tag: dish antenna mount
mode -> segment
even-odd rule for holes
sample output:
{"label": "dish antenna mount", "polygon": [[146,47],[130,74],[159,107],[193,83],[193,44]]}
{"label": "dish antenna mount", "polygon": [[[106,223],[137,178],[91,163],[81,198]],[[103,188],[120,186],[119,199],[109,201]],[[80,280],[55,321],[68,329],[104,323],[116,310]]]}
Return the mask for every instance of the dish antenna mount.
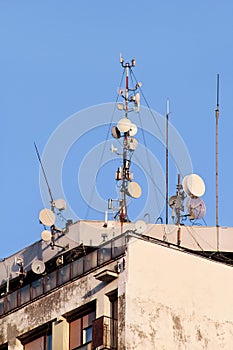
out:
{"label": "dish antenna mount", "polygon": [[[138,82],[133,88],[129,87],[129,73],[136,64],[134,57],[130,63],[126,63],[120,53],[120,61],[125,73],[125,88],[119,88],[119,93],[125,103],[118,103],[117,107],[119,110],[124,112],[124,116],[119,121],[116,126],[112,126],[112,136],[116,139],[123,138],[123,150],[122,154],[123,158],[123,165],[117,169],[116,176],[116,181],[120,183],[121,198],[118,202],[121,207],[115,208],[117,212],[114,218],[118,217],[121,223],[130,221],[128,216],[127,201],[127,196],[134,198],[138,198],[141,196],[142,192],[140,185],[136,182],[132,181],[134,175],[130,172],[131,158],[133,153],[138,145],[137,139],[133,137],[137,132],[137,126],[129,120],[129,112],[134,111],[139,112],[140,106],[140,94],[137,90],[143,85]],[[119,155],[113,145],[111,150]],[[130,103],[134,103],[134,107],[130,107]]]}

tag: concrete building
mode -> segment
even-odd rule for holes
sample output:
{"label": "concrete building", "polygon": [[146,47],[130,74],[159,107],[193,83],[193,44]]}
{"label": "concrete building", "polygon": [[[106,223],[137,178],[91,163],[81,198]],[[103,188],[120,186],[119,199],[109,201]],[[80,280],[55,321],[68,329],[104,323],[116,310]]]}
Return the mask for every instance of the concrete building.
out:
{"label": "concrete building", "polygon": [[54,250],[49,243],[41,241],[0,262],[0,350],[78,350],[102,349],[123,350],[144,349],[148,350],[219,349],[231,350],[233,346],[233,280],[232,276],[233,250],[233,228],[219,228],[219,251],[216,253],[216,228],[196,226],[181,226],[179,238],[181,243],[177,245],[177,225],[148,225],[143,233],[138,232],[133,223],[108,223],[108,228],[103,228],[103,222],[80,221],[69,226],[65,232],[57,234]]}

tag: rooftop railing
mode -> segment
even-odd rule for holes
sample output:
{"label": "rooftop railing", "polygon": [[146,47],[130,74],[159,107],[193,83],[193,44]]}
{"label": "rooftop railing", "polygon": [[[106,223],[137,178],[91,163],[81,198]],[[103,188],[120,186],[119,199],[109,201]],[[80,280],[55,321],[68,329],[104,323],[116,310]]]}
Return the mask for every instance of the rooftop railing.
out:
{"label": "rooftop railing", "polygon": [[21,287],[14,291],[4,295],[0,299],[0,317],[4,316],[8,313],[27,304],[63,285],[68,282],[79,278],[93,270],[111,261],[124,254],[126,245],[125,236],[122,235],[100,246],[92,252],[59,268],[57,268],[53,271]]}

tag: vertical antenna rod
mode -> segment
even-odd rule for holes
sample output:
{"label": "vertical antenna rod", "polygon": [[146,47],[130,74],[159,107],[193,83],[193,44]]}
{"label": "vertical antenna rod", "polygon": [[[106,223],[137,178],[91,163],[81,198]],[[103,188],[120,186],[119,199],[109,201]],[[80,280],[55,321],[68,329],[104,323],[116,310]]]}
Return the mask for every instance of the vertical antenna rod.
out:
{"label": "vertical antenna rod", "polygon": [[168,184],[169,186],[168,181],[168,139],[169,133],[168,135],[169,121],[169,99],[167,99],[166,117],[166,224],[168,224]]}
{"label": "vertical antenna rod", "polygon": [[216,220],[217,238],[217,252],[219,252],[219,198],[218,179],[219,172],[218,167],[219,169],[218,162],[219,158],[218,143],[218,127],[219,113],[220,115],[219,108],[219,74],[217,74],[217,100],[215,112],[216,122],[216,164]]}
{"label": "vertical antenna rod", "polygon": [[50,197],[51,201],[51,205],[53,209],[53,204],[54,202],[51,189],[49,185],[47,177],[42,163],[38,149],[36,144],[34,141],[34,144],[36,152],[39,162],[41,166],[42,171],[44,176],[44,178],[46,182]]}

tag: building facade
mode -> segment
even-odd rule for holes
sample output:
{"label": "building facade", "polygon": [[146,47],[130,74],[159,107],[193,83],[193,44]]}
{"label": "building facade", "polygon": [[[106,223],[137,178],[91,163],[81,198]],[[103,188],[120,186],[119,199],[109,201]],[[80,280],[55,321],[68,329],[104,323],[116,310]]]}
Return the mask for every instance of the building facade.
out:
{"label": "building facade", "polygon": [[[201,250],[201,244],[209,238],[209,228],[192,228],[192,237],[187,227],[181,228],[181,246],[175,243],[177,228],[164,225],[148,225],[147,230],[142,234],[137,233],[132,224],[126,224],[121,234],[121,227],[110,228],[104,232],[99,223],[91,223],[88,237],[88,222],[71,225],[66,235],[61,235],[57,241],[59,247],[52,250],[49,244],[41,241],[32,246],[1,262],[0,337],[0,350],[98,350],[103,349],[122,350],[145,349],[149,350],[200,349],[222,349],[229,350],[233,348],[233,285],[231,252],[223,249],[221,253],[216,254],[210,249]],[[221,230],[221,247],[226,239],[232,241],[233,229]],[[32,271],[32,263],[36,259],[45,263],[45,271]],[[24,264],[20,272],[17,263],[17,257],[23,258]],[[208,245],[213,244],[211,236]],[[190,247],[192,241],[196,248]],[[78,238],[74,242],[75,232]],[[68,244],[69,248],[61,249]],[[196,240],[202,242],[197,245]]]}

